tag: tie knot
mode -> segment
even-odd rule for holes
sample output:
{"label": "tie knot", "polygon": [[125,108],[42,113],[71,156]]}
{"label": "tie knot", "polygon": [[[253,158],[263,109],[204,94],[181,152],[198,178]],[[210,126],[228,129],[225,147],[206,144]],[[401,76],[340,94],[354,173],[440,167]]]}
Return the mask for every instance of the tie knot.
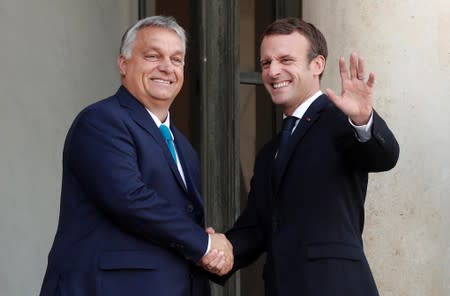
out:
{"label": "tie knot", "polygon": [[287,116],[283,121],[283,123],[282,130],[285,131],[291,132],[294,126],[297,119],[297,117],[293,116]]}
{"label": "tie knot", "polygon": [[162,124],[161,123],[159,130],[160,128],[160,131],[163,137],[166,141],[170,140],[170,141],[172,140],[172,136],[169,129],[166,125]]}

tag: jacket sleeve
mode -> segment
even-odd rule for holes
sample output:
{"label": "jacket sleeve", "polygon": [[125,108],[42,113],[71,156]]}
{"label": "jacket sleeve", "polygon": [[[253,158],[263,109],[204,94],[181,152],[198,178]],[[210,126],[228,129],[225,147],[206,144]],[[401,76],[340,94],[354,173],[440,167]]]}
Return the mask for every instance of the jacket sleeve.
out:
{"label": "jacket sleeve", "polygon": [[399,145],[395,137],[385,122],[378,114],[374,109],[373,122],[371,134],[371,139],[362,143],[357,140],[356,136],[352,136],[350,140],[346,141],[345,148],[344,149],[346,157],[350,160],[350,162],[360,169],[369,172],[377,172],[391,170],[396,164],[399,157]]}

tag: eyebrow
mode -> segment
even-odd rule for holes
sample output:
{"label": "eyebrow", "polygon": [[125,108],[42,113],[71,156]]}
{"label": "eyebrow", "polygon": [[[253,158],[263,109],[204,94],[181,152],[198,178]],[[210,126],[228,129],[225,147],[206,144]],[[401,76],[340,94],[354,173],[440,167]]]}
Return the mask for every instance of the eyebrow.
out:
{"label": "eyebrow", "polygon": [[282,56],[277,58],[278,59],[291,58],[295,58],[293,56],[289,54],[286,54]]}
{"label": "eyebrow", "polygon": [[[152,50],[156,51],[160,51],[164,50],[160,47],[155,45],[153,46],[149,46],[144,48],[144,52],[150,51]],[[181,50],[177,50],[172,54],[170,55],[185,55],[185,51]]]}
{"label": "eyebrow", "polygon": [[264,59],[260,59],[260,63],[270,61],[274,59],[277,60],[285,59],[286,58],[290,58],[294,59],[295,57],[289,54],[287,54],[277,57],[272,58],[272,57]]}

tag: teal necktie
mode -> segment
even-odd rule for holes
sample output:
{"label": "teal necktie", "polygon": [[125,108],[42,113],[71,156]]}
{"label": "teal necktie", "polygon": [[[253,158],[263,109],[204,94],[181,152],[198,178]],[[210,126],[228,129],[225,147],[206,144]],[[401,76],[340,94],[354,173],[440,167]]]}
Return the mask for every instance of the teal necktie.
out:
{"label": "teal necktie", "polygon": [[162,124],[161,124],[159,129],[166,143],[175,162],[176,164],[177,160],[174,144],[171,133],[170,133],[169,129],[166,125]]}

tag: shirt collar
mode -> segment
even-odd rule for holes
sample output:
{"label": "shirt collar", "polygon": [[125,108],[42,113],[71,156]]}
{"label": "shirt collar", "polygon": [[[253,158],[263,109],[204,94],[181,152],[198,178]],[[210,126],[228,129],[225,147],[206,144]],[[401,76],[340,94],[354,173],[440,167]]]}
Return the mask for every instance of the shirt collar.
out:
{"label": "shirt collar", "polygon": [[[294,116],[298,118],[302,118],[305,113],[309,107],[317,98],[323,94],[323,92],[319,90],[317,92],[302,103],[299,105],[293,113],[292,116]],[[283,113],[283,120],[286,116],[285,113],[284,115]]]}
{"label": "shirt collar", "polygon": [[159,129],[162,123],[163,124],[168,127],[171,135],[172,135],[172,139],[174,139],[174,136],[170,128],[170,113],[169,111],[166,119],[165,122],[161,122],[158,117],[154,114],[148,109],[146,108],[147,111],[151,116],[153,120]]}
{"label": "shirt collar", "polygon": [[159,128],[161,124],[163,124],[170,128],[170,113],[169,111],[166,119],[165,122],[161,122],[157,116],[148,109],[146,108],[147,111],[151,116],[158,128]]}

